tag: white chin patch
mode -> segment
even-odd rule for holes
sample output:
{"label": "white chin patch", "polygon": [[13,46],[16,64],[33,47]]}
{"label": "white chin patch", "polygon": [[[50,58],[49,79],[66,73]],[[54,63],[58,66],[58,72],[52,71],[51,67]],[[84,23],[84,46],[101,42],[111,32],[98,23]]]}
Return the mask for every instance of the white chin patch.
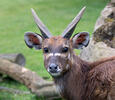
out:
{"label": "white chin patch", "polygon": [[49,67],[47,70],[51,76],[56,77],[60,76],[61,74],[61,70],[59,68],[57,73],[52,73],[49,71]]}
{"label": "white chin patch", "polygon": [[57,73],[50,73],[52,76],[57,77],[61,75],[61,73],[59,72]]}

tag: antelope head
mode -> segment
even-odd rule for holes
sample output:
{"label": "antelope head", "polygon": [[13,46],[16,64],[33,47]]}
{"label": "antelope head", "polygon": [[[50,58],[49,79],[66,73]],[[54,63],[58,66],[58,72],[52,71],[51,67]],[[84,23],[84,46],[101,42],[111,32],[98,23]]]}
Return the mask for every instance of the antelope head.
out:
{"label": "antelope head", "polygon": [[58,77],[62,75],[70,69],[71,57],[72,57],[73,49],[81,49],[83,47],[88,45],[89,41],[89,33],[87,32],[81,32],[76,34],[71,38],[73,32],[77,24],[80,20],[82,16],[85,9],[85,7],[81,9],[81,10],[78,14],[67,27],[63,32],[62,35],[58,36],[52,36],[48,29],[46,27],[39,18],[34,10],[32,8],[32,12],[35,22],[40,30],[40,31],[42,35],[32,32],[26,32],[24,37],[26,45],[30,48],[34,48],[38,50],[41,49],[43,50],[44,60],[44,64],[46,69],[50,74],[53,77]]}

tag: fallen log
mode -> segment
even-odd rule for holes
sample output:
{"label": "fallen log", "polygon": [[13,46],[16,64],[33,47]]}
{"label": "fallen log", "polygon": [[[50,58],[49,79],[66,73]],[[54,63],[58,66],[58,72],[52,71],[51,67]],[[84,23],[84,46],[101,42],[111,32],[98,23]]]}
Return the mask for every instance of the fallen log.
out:
{"label": "fallen log", "polygon": [[51,98],[55,97],[58,98],[56,97],[60,98],[59,94],[57,93],[54,85],[53,82],[50,82],[45,80],[39,76],[34,72],[33,72],[26,68],[22,67],[20,67],[20,65],[15,64],[10,62],[10,61],[4,59],[0,59],[0,73],[5,74],[19,82],[25,85],[31,92],[35,94],[39,97],[43,96],[43,97],[47,98]]}
{"label": "fallen log", "polygon": [[20,95],[30,94],[30,92],[28,91],[23,91],[11,88],[3,87],[0,86],[0,92],[7,92]]}
{"label": "fallen log", "polygon": [[25,62],[26,62],[25,58],[21,53],[18,53],[14,54],[0,54],[0,58],[9,60],[10,61],[19,65],[24,66],[25,66]]}

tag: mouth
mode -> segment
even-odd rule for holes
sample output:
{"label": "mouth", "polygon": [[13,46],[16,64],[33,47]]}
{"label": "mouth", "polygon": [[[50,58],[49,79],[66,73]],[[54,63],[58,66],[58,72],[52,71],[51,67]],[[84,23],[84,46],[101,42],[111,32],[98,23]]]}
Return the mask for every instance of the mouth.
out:
{"label": "mouth", "polygon": [[57,77],[61,75],[61,69],[59,69],[56,71],[52,71],[48,69],[47,70],[52,77]]}
{"label": "mouth", "polygon": [[57,77],[61,75],[61,73],[60,72],[56,73],[51,73],[50,71],[50,75],[54,77]]}

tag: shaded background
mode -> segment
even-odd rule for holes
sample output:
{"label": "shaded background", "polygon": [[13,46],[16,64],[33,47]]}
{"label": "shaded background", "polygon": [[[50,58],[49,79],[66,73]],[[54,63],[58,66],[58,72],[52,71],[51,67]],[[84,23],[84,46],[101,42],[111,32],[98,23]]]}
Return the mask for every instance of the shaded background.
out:
{"label": "shaded background", "polygon": [[[24,33],[27,31],[31,31],[35,32],[40,33],[38,29],[33,20],[32,14],[31,13],[30,8],[34,8],[40,18],[52,33],[53,35],[57,35],[61,34],[66,27],[76,15],[83,6],[86,6],[87,8],[82,19],[78,25],[74,33],[74,34],[81,31],[86,31],[90,32],[90,35],[93,31],[93,30],[96,20],[100,14],[100,12],[105,6],[109,0],[0,0],[0,52],[1,54],[6,53],[23,53],[26,58],[26,67],[38,73],[40,76],[49,78],[47,79],[51,81],[51,78],[44,68],[43,63],[42,51],[40,50],[41,51],[32,50],[27,47],[24,42]],[[40,99],[36,99],[34,94],[28,95],[17,95],[6,93],[0,93],[0,100],[42,100]],[[3,86],[10,87],[23,90],[27,90],[26,87],[21,84],[14,81],[7,81],[7,80],[3,82],[0,82],[0,86]]]}

